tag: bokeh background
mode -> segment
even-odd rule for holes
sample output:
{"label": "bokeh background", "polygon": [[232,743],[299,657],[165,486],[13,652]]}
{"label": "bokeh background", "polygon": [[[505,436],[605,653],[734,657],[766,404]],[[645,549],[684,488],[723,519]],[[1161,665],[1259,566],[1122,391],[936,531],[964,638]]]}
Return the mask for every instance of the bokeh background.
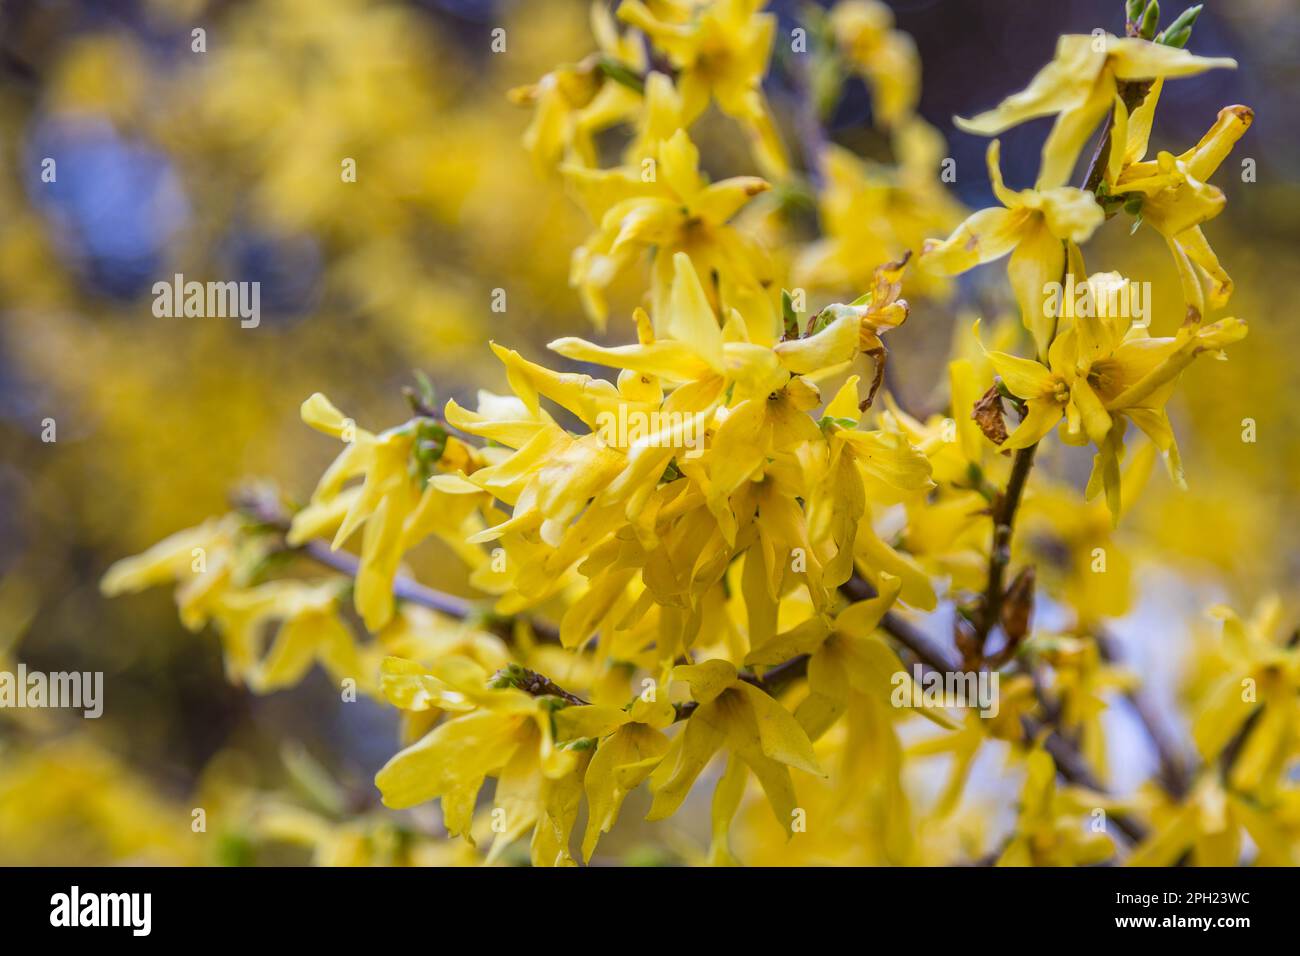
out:
{"label": "bokeh background", "polygon": [[[365,427],[385,427],[406,417],[400,388],[423,370],[446,399],[505,384],[486,342],[499,339],[535,358],[557,334],[594,334],[568,281],[569,254],[589,227],[558,181],[536,168],[519,142],[530,115],[507,101],[506,91],[592,49],[581,0],[370,2],[363,0],[104,0],[0,2],[0,666],[105,672],[106,713],[94,722],[60,711],[0,711],[0,864],[97,863],[454,862],[461,849],[432,841],[417,848],[420,814],[397,821],[379,809],[371,775],[395,748],[395,714],[368,703],[344,704],[320,674],[292,691],[257,698],[224,682],[217,640],[183,631],[164,589],[106,602],[96,584],[109,563],[227,508],[230,490],[248,477],[274,477],[287,492],[304,498],[335,450],[299,422],[298,403],[321,390]],[[1300,391],[1297,384],[1300,213],[1300,16],[1294,0],[1210,1],[1194,31],[1196,52],[1237,57],[1242,66],[1169,84],[1152,146],[1180,151],[1195,142],[1224,104],[1250,104],[1257,121],[1216,178],[1229,206],[1206,230],[1238,287],[1230,311],[1253,325],[1228,362],[1193,366],[1174,411],[1192,489],[1178,495],[1161,474],[1120,535],[1134,544],[1133,610],[1114,628],[1182,736],[1176,703],[1205,605],[1223,598],[1244,611],[1271,591],[1294,599],[1300,570]],[[893,0],[899,28],[914,36],[923,62],[921,114],[943,133],[958,171],[954,194],[971,208],[991,203],[980,139],[954,130],[951,115],[970,115],[1022,86],[1050,56],[1058,33],[1122,28],[1121,0]],[[964,283],[955,302],[919,302],[908,324],[893,335],[890,387],[908,409],[933,410],[955,324],[1006,304],[998,267]],[[243,330],[235,320],[155,318],[150,286],[179,272],[190,278],[261,282],[262,325]],[[1160,238],[1146,229],[1114,259],[1124,227],[1113,223],[1089,248],[1089,266],[1151,278],[1157,305],[1178,302],[1176,275]],[[601,850],[626,863],[686,860],[707,844],[707,802],[696,833],[689,813],[667,837],[628,821]],[[871,153],[869,98],[860,85],[847,89],[830,123],[835,140]],[[1003,170],[1016,188],[1032,181],[1045,120],[1003,136]],[[696,130],[717,175],[751,170],[733,134],[706,119]],[[1119,729],[1112,771],[1119,787],[1149,771],[1150,757],[1130,725]],[[432,546],[413,562],[421,578],[454,592],[464,579],[447,554]],[[610,338],[627,338],[631,288],[614,305]],[[1182,320],[1173,306],[1154,315],[1157,333]],[[191,808],[208,810],[208,833],[191,833]],[[506,27],[508,52],[491,54],[489,32]],[[342,158],[357,160],[357,183],[341,182]],[[1077,480],[1077,463],[1062,458],[1048,465]],[[41,181],[43,158],[56,158],[57,181]],[[1256,182],[1241,182],[1241,159],[1255,160]],[[206,30],[206,53],[191,51],[193,28]],[[489,308],[496,288],[508,293],[506,314]],[[1242,442],[1242,419],[1256,420],[1257,441]],[[44,420],[55,420],[57,441],[42,441]],[[797,6],[773,4],[789,27]]]}

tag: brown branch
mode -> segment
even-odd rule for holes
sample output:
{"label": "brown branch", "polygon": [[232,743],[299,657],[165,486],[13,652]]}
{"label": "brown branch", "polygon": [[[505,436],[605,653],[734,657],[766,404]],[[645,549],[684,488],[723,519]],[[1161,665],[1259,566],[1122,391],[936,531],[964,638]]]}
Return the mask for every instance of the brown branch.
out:
{"label": "brown branch", "polygon": [[[1053,759],[1059,774],[1070,783],[1085,788],[1101,795],[1109,795],[1109,790],[1094,775],[1075,745],[1056,730],[1051,730],[1043,741],[1044,748]],[[1114,812],[1108,816],[1124,834],[1135,844],[1145,839],[1148,831],[1143,824],[1124,813]],[[1030,718],[1024,718],[1025,732],[1031,739],[1043,729]]]}
{"label": "brown branch", "polygon": [[[879,626],[930,668],[945,673],[958,670],[961,666],[945,648],[893,612],[888,612]],[[1058,773],[1068,782],[1106,796],[1109,791],[1094,775],[1074,743],[1053,728],[1044,739],[1044,748],[1053,759]],[[1123,813],[1112,813],[1110,817],[1121,831],[1135,844],[1146,836],[1146,829],[1141,823]],[[852,600],[870,599],[876,595],[875,587],[856,573],[840,590]],[[1026,739],[1031,740],[1043,733],[1047,726],[1027,716],[1023,721]]]}
{"label": "brown branch", "polygon": [[[892,611],[885,613],[879,627],[906,648],[919,660],[933,670],[945,673],[957,671],[961,665],[946,648],[896,613]],[[852,601],[868,600],[877,596],[876,589],[866,579],[855,573],[839,590]]]}
{"label": "brown branch", "polygon": [[[461,620],[479,617],[486,621],[493,619],[490,611],[467,599],[430,588],[410,578],[399,575],[394,578],[393,593],[395,597]],[[283,534],[290,529],[291,519],[284,507],[274,496],[254,490],[237,493],[233,498],[235,508],[260,524]],[[352,553],[333,549],[324,540],[312,540],[298,546],[284,546],[287,551],[301,554],[323,566],[355,579],[360,569],[359,559]],[[546,643],[559,643],[558,628],[530,617],[529,622],[536,639]]]}
{"label": "brown branch", "polygon": [[[399,576],[394,579],[393,593],[397,599],[411,602],[458,619],[471,618],[477,611],[476,607],[468,600],[427,587],[409,578]],[[328,544],[321,540],[313,540],[297,548],[290,548],[323,566],[354,579],[359,572],[359,559],[350,552],[332,550]]]}
{"label": "brown branch", "polygon": [[[1112,136],[1114,113],[1113,107],[1103,133],[1094,151],[1085,180],[1084,189],[1096,193],[1102,184],[1109,162],[1109,158],[1112,147]],[[1152,85],[1150,81],[1122,81],[1117,81],[1117,90],[1129,114],[1144,100]],[[1124,148],[1124,144],[1120,144],[1120,148]]]}
{"label": "brown branch", "polygon": [[1016,517],[1033,463],[1038,443],[1016,451],[1011,473],[1005,490],[995,497],[992,513],[994,523],[986,588],[976,626],[975,643],[982,656],[989,635],[1000,619],[1003,600],[1005,596],[1005,574],[1011,558],[1011,545]]}
{"label": "brown branch", "polygon": [[[1153,702],[1143,686],[1125,690],[1124,695],[1146,732],[1156,751],[1159,761],[1158,783],[1175,799],[1181,799],[1189,792],[1192,780],[1191,769],[1182,749],[1168,732]],[[1120,662],[1116,639],[1099,628],[1093,635],[1103,660],[1112,663]]]}

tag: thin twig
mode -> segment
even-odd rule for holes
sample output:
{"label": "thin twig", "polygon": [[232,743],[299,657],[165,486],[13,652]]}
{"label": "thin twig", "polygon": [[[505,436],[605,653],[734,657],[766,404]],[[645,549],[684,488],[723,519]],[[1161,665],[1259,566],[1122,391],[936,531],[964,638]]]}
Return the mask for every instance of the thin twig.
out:
{"label": "thin twig", "polygon": [[[1159,761],[1158,783],[1174,798],[1180,799],[1189,792],[1191,784],[1191,770],[1182,750],[1169,733],[1145,687],[1140,685],[1124,691],[1124,695],[1142,725],[1156,750]],[[1120,660],[1116,639],[1099,628],[1093,635],[1102,659],[1115,664]]]}
{"label": "thin twig", "polygon": [[976,641],[982,655],[989,635],[999,620],[1005,592],[1005,574],[1011,558],[1011,546],[1015,520],[1027,481],[1032,468],[1037,447],[1037,443],[1016,451],[1011,473],[1005,490],[996,497],[993,509],[994,526],[989,559],[988,578],[981,612],[977,621]]}
{"label": "thin twig", "polygon": [[[420,605],[458,619],[471,618],[476,612],[476,606],[466,599],[435,590],[406,577],[400,576],[394,579],[393,592],[396,598]],[[320,564],[354,579],[359,572],[359,559],[349,552],[332,550],[326,542],[313,539],[296,550]]]}
{"label": "thin twig", "polygon": [[[891,610],[885,614],[879,627],[898,641],[923,663],[932,669],[944,673],[954,672],[960,669],[960,664],[942,645]],[[877,596],[876,589],[865,579],[856,573],[839,590],[852,601],[869,600]]]}
{"label": "thin twig", "polygon": [[[931,669],[944,673],[957,671],[961,666],[945,648],[895,613],[888,612],[879,626]],[[1052,730],[1044,739],[1044,748],[1053,759],[1059,774],[1068,782],[1107,796],[1108,790],[1094,775],[1075,745],[1056,730]],[[856,573],[840,590],[852,600],[870,599],[876,595],[876,589]],[[1125,835],[1135,843],[1144,838],[1146,831],[1140,823],[1121,813],[1111,813],[1111,818]],[[1023,722],[1026,739],[1031,740],[1043,733],[1046,726],[1026,716]]]}

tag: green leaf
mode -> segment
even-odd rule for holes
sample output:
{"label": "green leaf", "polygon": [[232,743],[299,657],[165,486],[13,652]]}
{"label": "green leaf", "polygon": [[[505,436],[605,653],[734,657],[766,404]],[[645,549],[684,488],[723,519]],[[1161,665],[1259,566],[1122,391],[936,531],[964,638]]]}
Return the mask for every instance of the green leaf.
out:
{"label": "green leaf", "polygon": [[599,62],[599,68],[607,77],[639,94],[644,94],[644,83],[642,78],[622,64],[612,58],[604,57]]}
{"label": "green leaf", "polygon": [[852,430],[857,428],[858,423],[851,419],[828,416],[823,416],[819,421],[818,426],[824,431],[832,425],[836,425],[843,428]]}
{"label": "green leaf", "polygon": [[1179,48],[1184,48],[1190,39],[1192,29],[1197,20],[1204,5],[1198,4],[1184,11],[1162,34],[1157,40],[1163,44]]}
{"label": "green leaf", "polygon": [[786,339],[797,338],[799,334],[799,318],[793,306],[792,299],[788,290],[782,289],[781,300],[782,314]]}

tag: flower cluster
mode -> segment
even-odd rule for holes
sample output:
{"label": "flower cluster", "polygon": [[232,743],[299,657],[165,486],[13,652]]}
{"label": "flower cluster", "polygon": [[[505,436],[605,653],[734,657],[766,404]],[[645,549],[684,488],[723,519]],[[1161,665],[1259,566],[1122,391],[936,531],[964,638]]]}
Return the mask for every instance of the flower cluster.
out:
{"label": "flower cluster", "polygon": [[[1000,206],[966,216],[935,175],[943,138],[916,116],[917,54],[880,3],[849,0],[809,25],[811,48],[780,57],[817,114],[828,85],[862,76],[897,166],[869,165],[844,147],[801,136],[802,172],[796,171],[763,80],[775,69],[776,19],[756,0],[628,0],[591,9],[597,51],[511,94],[534,112],[523,143],[544,172],[562,177],[595,226],[572,258],[572,283],[599,329],[618,324],[610,293],[618,283],[641,283],[625,344],[559,337],[545,362],[493,342],[509,391],[435,405],[429,393],[412,393],[413,418],[382,433],[363,430],[319,393],[302,404],[303,421],[344,444],[306,505],[290,513],[273,490],[244,497],[240,508],[116,565],[103,580],[108,594],[173,580],[186,626],[215,625],[233,677],[262,692],[296,682],[316,660],[332,675],[401,709],[404,746],[375,777],[386,806],[402,810],[437,798],[448,834],[492,842],[490,862],[525,837],[536,865],[591,860],[634,789],[646,784],[652,822],[679,812],[702,779],[713,779],[711,863],[747,858],[731,835],[759,790],[793,859],[948,863],[975,757],[998,748],[1026,775],[1016,825],[990,850],[1001,863],[1096,863],[1137,841],[1136,859],[1176,856],[1196,841],[1206,814],[1177,781],[1159,798],[1123,800],[1105,794],[1102,712],[1111,693],[1138,693],[1138,681],[1115,661],[1101,625],[1130,601],[1124,566],[1100,593],[1082,565],[1132,504],[1157,451],[1183,480],[1167,406],[1187,365],[1244,337],[1244,322],[1209,316],[1233,290],[1200,228],[1223,208],[1224,194],[1206,181],[1251,121],[1249,109],[1229,106],[1191,151],[1144,159],[1163,80],[1233,63],[1186,53],[1186,17],[1157,39],[1138,16],[1126,36],[1067,36],[1029,88],[961,127],[988,136],[1035,116],[1055,115],[1035,186],[1017,191],[1002,183],[997,140],[988,149],[988,172]],[[1025,334],[1003,322],[990,349],[962,327],[947,372],[946,408],[926,416],[906,412],[886,382],[887,336],[909,318],[903,284],[941,298],[952,276],[1004,256]],[[1288,799],[1281,773],[1297,748],[1293,656],[1229,619],[1233,670],[1260,682],[1264,710],[1230,779],[1230,806],[1260,843],[1258,799]],[[1174,255],[1186,299],[1182,326],[1162,337],[1112,305],[1128,301],[1132,277],[1085,271],[1081,246],[1122,209],[1162,233]],[[692,137],[711,103],[742,131],[755,172],[709,181]],[[478,603],[419,586],[402,567],[409,553],[430,537],[464,560]],[[1062,442],[1096,450],[1084,497],[1061,481],[1030,477],[1035,449],[1056,428]],[[1197,742],[1208,767],[1251,718],[1224,684],[1197,724]],[[929,697],[912,668],[994,679],[997,707]],[[948,756],[948,784],[916,828],[904,767]],[[783,203],[812,188],[825,232],[801,242]],[[801,311],[794,280],[858,296]],[[1039,586],[1068,611],[1049,632],[1032,613]],[[1097,128],[1104,138],[1081,188],[1066,183]],[[929,637],[922,614],[942,608],[953,621],[951,641]],[[1268,835],[1268,854],[1294,860],[1296,835]],[[1117,829],[1083,833],[1094,807],[1113,814]],[[291,576],[308,561],[344,575]],[[1126,453],[1130,423],[1150,441]],[[612,166],[606,131],[626,136]],[[572,845],[583,803],[587,829]],[[1019,510],[1029,537],[1012,536]]]}

